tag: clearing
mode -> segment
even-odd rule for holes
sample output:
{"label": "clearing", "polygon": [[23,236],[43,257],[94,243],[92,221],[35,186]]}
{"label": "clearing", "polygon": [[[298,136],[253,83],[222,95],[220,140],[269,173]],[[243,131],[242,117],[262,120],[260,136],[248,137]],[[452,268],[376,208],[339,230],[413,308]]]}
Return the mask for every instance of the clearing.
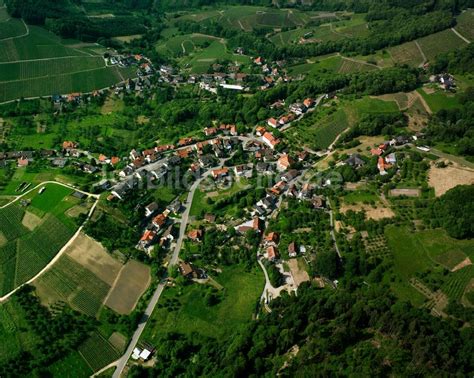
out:
{"label": "clearing", "polygon": [[454,163],[444,168],[438,168],[432,163],[429,173],[429,185],[433,187],[435,191],[435,196],[440,196],[447,192],[448,190],[453,188],[458,185],[470,185],[474,184],[474,170],[464,167],[460,167],[458,164]]}

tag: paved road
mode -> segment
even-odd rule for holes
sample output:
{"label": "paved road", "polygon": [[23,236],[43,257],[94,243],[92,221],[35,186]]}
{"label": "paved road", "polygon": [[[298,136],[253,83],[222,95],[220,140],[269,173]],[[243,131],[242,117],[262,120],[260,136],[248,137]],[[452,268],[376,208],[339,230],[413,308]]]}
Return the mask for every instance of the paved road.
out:
{"label": "paved road", "polygon": [[[138,327],[134,333],[130,343],[125,353],[116,363],[117,367],[113,375],[113,378],[119,378],[121,375],[132,353],[137,344],[149,318],[152,314],[156,305],[158,302],[165,287],[165,283],[160,283],[154,293],[144,313],[144,315]],[[220,167],[213,167],[208,170],[198,179],[192,184],[185,203],[184,204],[185,210],[182,215],[179,233],[175,248],[169,263],[169,266],[175,265],[178,261],[179,254],[185,235],[186,228],[189,220],[189,215],[195,192],[202,180],[210,174],[213,169],[216,169]],[[221,166],[228,159],[220,159]],[[114,364],[112,364],[107,367],[113,366]]]}

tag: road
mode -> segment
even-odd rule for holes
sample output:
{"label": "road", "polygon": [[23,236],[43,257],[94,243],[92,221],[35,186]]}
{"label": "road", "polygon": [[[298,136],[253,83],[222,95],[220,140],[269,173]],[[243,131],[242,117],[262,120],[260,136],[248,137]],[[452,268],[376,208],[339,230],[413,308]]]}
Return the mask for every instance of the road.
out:
{"label": "road", "polygon": [[[107,369],[113,366],[117,366],[112,378],[119,378],[121,375],[131,355],[139,340],[148,320],[152,314],[156,305],[158,302],[165,287],[165,283],[160,283],[154,293],[144,313],[144,315],[140,323],[134,333],[125,353],[116,363],[108,365]],[[213,169],[216,169],[220,167],[214,167],[209,169],[191,185],[186,201],[183,205],[186,208],[182,215],[181,220],[179,234],[175,248],[169,262],[169,266],[175,265],[178,261],[179,253],[184,239],[194,195],[196,190],[203,179],[209,175]],[[221,166],[228,159],[220,159]]]}

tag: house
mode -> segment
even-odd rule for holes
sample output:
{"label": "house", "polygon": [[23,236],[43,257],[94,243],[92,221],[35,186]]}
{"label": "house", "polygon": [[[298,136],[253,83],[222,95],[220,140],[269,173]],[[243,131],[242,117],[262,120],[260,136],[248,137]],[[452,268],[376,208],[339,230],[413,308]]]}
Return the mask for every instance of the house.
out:
{"label": "house", "polygon": [[204,134],[207,136],[215,135],[217,132],[217,128],[213,127],[208,128],[207,126],[205,129],[204,127]]}
{"label": "house", "polygon": [[277,169],[280,171],[284,171],[290,168],[293,163],[294,165],[294,162],[292,158],[287,154],[284,154],[278,159],[277,164]]}
{"label": "house", "polygon": [[190,148],[183,148],[185,149],[181,149],[177,151],[176,152],[178,158],[184,159],[188,158],[191,153],[192,153],[192,149]]}
{"label": "house", "polygon": [[383,152],[383,150],[379,148],[373,148],[372,150],[371,148],[371,152],[370,150],[372,156],[381,156]]}
{"label": "house", "polygon": [[67,159],[63,158],[56,158],[51,161],[51,163],[52,165],[59,168],[64,168],[67,162]]}
{"label": "house", "polygon": [[271,232],[267,234],[264,239],[264,244],[267,246],[277,246],[279,241],[279,234],[275,232]]}
{"label": "house", "polygon": [[298,196],[301,199],[308,199],[311,197],[312,191],[313,191],[311,186],[309,183],[305,183],[302,188]]}
{"label": "house", "polygon": [[311,98],[307,98],[303,101],[303,105],[307,108],[311,108],[315,103],[315,101]]}
{"label": "house", "polygon": [[237,136],[238,134],[237,128],[236,125],[231,125],[230,130],[230,134],[233,136]]}
{"label": "house", "polygon": [[118,164],[120,162],[120,158],[115,156],[113,156],[110,160],[110,164],[114,166]]}
{"label": "house", "polygon": [[111,192],[113,196],[121,200],[123,200],[124,199],[126,194],[130,192],[134,187],[135,189],[135,180],[132,178],[117,185]]}
{"label": "house", "polygon": [[320,209],[325,207],[325,201],[323,197],[319,196],[314,196],[311,201],[312,206],[316,209]]}
{"label": "house", "polygon": [[238,176],[242,176],[247,170],[248,172],[249,167],[246,165],[238,165],[234,167],[234,171],[237,177]]}
{"label": "house", "polygon": [[263,162],[258,162],[256,165],[256,169],[258,173],[263,173],[267,174],[272,173],[271,165],[269,163]]}
{"label": "house", "polygon": [[286,197],[287,196],[295,198],[298,196],[298,190],[295,184],[291,184],[286,193]]}
{"label": "house", "polygon": [[158,215],[153,218],[152,223],[158,230],[163,229],[167,222],[167,214],[163,213]]}
{"label": "house", "polygon": [[275,118],[271,118],[267,120],[267,125],[268,125],[274,128],[278,127],[279,123],[278,122]]}
{"label": "house", "polygon": [[298,115],[302,115],[306,110],[305,106],[301,103],[296,103],[291,105],[290,104],[289,110],[295,114]]}
{"label": "house", "polygon": [[193,143],[193,138],[189,137],[185,137],[187,138],[183,138],[178,141],[178,146],[183,147],[181,146],[185,146]]}
{"label": "house", "polygon": [[362,167],[365,163],[365,162],[361,157],[359,154],[351,154],[348,159],[345,160],[345,164],[349,165],[352,167],[357,168]]}
{"label": "house", "polygon": [[257,65],[262,65],[264,61],[265,60],[261,57],[258,57],[254,59],[254,63]]}
{"label": "house", "polygon": [[392,153],[388,154],[385,158],[385,162],[389,164],[395,164],[397,161],[395,153]]}
{"label": "house", "polygon": [[181,201],[180,201],[177,199],[172,202],[172,203],[167,206],[167,210],[175,214],[177,214],[181,211],[182,205]]}
{"label": "house", "polygon": [[297,251],[296,244],[295,242],[291,242],[288,246],[288,253],[289,257],[296,257],[297,255]]}
{"label": "house", "polygon": [[146,250],[152,246],[156,239],[157,235],[156,231],[152,230],[146,230],[140,239],[137,246],[139,249],[143,249]]}
{"label": "house", "polygon": [[259,233],[261,233],[262,232],[264,228],[264,224],[263,220],[258,217],[254,217],[253,219],[252,226],[253,230]]}
{"label": "house", "polygon": [[18,158],[17,162],[17,166],[20,167],[24,167],[28,166],[29,162],[28,158],[27,158],[23,156],[19,157],[21,158]]}
{"label": "house", "polygon": [[261,205],[267,210],[271,210],[275,208],[277,200],[276,197],[275,197],[271,195],[267,195],[261,202]]}
{"label": "house", "polygon": [[173,225],[170,225],[165,231],[162,235],[160,239],[160,246],[164,246],[166,243],[171,241],[174,240],[173,229]]}
{"label": "house", "polygon": [[141,156],[140,156],[133,160],[132,164],[135,169],[141,168],[145,163],[145,159]]}
{"label": "house", "polygon": [[216,217],[216,215],[210,213],[206,213],[204,217],[205,220],[210,223],[215,223]]}
{"label": "house", "polygon": [[153,215],[153,213],[157,211],[159,207],[157,203],[155,202],[153,202],[151,203],[145,207],[145,216],[148,217],[152,215]]}
{"label": "house", "polygon": [[219,179],[223,178],[227,176],[229,172],[229,169],[225,167],[224,168],[216,169],[217,170],[212,170],[212,172],[211,172],[214,179]]}
{"label": "house", "polygon": [[286,183],[283,181],[278,181],[270,190],[270,192],[278,196],[282,194],[286,187]]}
{"label": "house", "polygon": [[388,169],[392,167],[392,164],[386,163],[383,157],[379,157],[378,159],[377,168],[379,169],[379,173],[382,175],[386,175],[387,174],[386,169]]}
{"label": "house", "polygon": [[445,90],[451,90],[456,85],[453,76],[445,73],[439,76],[439,82],[441,87]]}
{"label": "house", "polygon": [[182,261],[179,265],[179,270],[181,274],[185,277],[193,279],[198,279],[205,278],[207,277],[205,271],[201,269],[197,268],[191,263],[186,262]]}
{"label": "house", "polygon": [[291,114],[287,114],[289,115],[285,115],[279,118],[278,123],[283,126],[289,123],[294,120],[295,117]]}
{"label": "house", "polygon": [[270,261],[274,261],[278,259],[278,257],[279,257],[277,248],[273,246],[269,246],[266,250],[266,255],[265,257]]}
{"label": "house", "polygon": [[74,149],[78,147],[78,143],[71,141],[64,141],[62,145],[62,149],[67,152],[72,149]]}
{"label": "house", "polygon": [[298,160],[298,161],[302,162],[300,161],[305,161],[309,155],[310,154],[306,151],[302,151],[297,154]]}
{"label": "house", "polygon": [[205,156],[201,156],[198,161],[201,167],[203,168],[212,166],[214,163],[214,159],[209,155],[203,155]]}
{"label": "house", "polygon": [[269,132],[265,132],[262,137],[263,141],[272,149],[273,149],[277,146],[276,145],[280,143],[280,140],[276,138]]}
{"label": "house", "polygon": [[141,181],[146,180],[146,179],[148,175],[148,171],[144,169],[143,170],[137,171],[135,172],[134,177]]}
{"label": "house", "polygon": [[266,129],[265,128],[261,126],[257,126],[255,130],[256,135],[259,136],[263,136],[266,131]]}
{"label": "house", "polygon": [[281,180],[287,182],[287,183],[291,181],[299,175],[299,171],[295,169],[292,169],[290,170],[281,176]]}
{"label": "house", "polygon": [[194,229],[187,233],[188,238],[194,241],[201,241],[203,236],[203,230],[201,229]]}

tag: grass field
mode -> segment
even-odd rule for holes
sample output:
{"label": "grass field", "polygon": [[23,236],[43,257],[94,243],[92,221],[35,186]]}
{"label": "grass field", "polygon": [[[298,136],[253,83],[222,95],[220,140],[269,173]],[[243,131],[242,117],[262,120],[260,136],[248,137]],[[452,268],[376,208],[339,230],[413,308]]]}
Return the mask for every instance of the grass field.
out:
{"label": "grass field", "polygon": [[[456,240],[451,238],[442,230],[428,230],[415,233],[405,228],[397,227],[388,227],[386,231],[386,237],[394,259],[394,271],[401,280],[392,283],[392,288],[401,299],[410,300],[416,305],[421,305],[423,301],[422,295],[408,283],[409,279],[415,276],[415,274],[440,265],[449,270],[467,257],[474,258],[474,240]],[[472,265],[455,272],[450,272],[442,289],[449,298],[459,299],[473,274]]]}
{"label": "grass field", "polygon": [[28,211],[42,218],[41,222],[30,232],[22,223],[25,212],[23,208],[16,204],[12,204],[0,210],[0,232],[4,243],[0,248],[0,294],[5,294],[34,276],[52,259],[59,250],[70,238],[77,227],[73,219],[67,217],[64,212],[77,203],[77,199],[69,199],[70,190],[54,184],[48,184],[43,194],[38,194],[36,190],[24,197],[32,199]]}
{"label": "grass field", "polygon": [[91,376],[93,372],[83,357],[77,351],[73,351],[75,352],[70,353],[64,358],[56,362],[47,368],[50,374],[51,373],[52,377],[62,378],[71,376],[71,372],[74,372],[74,377],[81,378],[86,378]]}
{"label": "grass field", "polygon": [[333,73],[341,73],[345,74],[349,73],[362,72],[377,69],[377,67],[360,62],[349,60],[338,55],[334,55],[319,59],[314,59],[314,63],[306,63],[293,66],[290,69],[290,74],[295,75],[304,74],[316,76]]}
{"label": "grass field", "polygon": [[264,283],[263,274],[259,271],[246,272],[242,267],[236,266],[226,268],[214,279],[224,287],[225,295],[224,299],[217,305],[210,307],[206,305],[204,296],[209,286],[194,283],[181,288],[168,288],[163,292],[162,300],[154,312],[143,334],[142,339],[151,342],[156,341],[160,334],[174,332],[189,334],[196,332],[209,337],[220,338],[228,337],[235,329],[250,319],[258,299],[263,289]]}
{"label": "grass field", "polygon": [[455,28],[460,34],[472,42],[473,42],[474,38],[474,9],[468,9],[460,14],[457,18],[457,24]]}
{"label": "grass field", "polygon": [[161,43],[156,46],[157,51],[166,54],[170,54],[175,57],[184,55],[188,55],[193,52],[198,48],[202,48],[219,39],[215,37],[199,34],[187,34],[185,35],[179,35],[172,37]]}
{"label": "grass field", "polygon": [[433,61],[437,55],[460,48],[464,47],[467,43],[456,35],[451,29],[448,29],[443,31],[429,35],[418,40],[418,42],[427,59]]}
{"label": "grass field", "polygon": [[442,109],[451,109],[459,107],[459,102],[457,96],[453,94],[445,92],[441,90],[437,90],[433,93],[427,93],[423,88],[419,88],[421,89],[417,89],[428,105],[433,112],[436,112]]}

